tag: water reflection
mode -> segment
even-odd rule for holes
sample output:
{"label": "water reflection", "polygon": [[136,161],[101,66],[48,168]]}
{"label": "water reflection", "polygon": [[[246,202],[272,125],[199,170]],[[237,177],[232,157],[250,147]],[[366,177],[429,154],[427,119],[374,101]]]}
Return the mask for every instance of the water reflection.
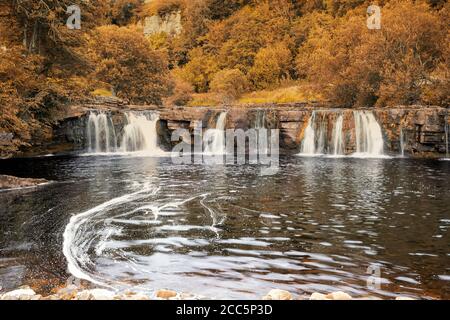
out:
{"label": "water reflection", "polygon": [[[100,283],[119,289],[133,288],[148,292],[158,288],[169,288],[217,298],[258,298],[274,287],[300,293],[343,290],[359,297],[371,295],[386,297],[398,295],[449,297],[448,272],[449,184],[450,165],[446,162],[417,161],[404,159],[365,159],[293,158],[283,159],[279,175],[260,177],[258,166],[227,166],[173,165],[169,159],[156,158],[102,157],[57,158],[10,160],[1,162],[1,173],[52,179],[57,183],[24,192],[1,192],[0,225],[0,285],[7,289],[25,283],[40,283],[43,292],[63,283],[68,276],[66,258],[63,254],[63,235],[70,218],[125,195],[140,194],[106,206],[82,220],[70,245],[78,270]],[[382,290],[366,287],[367,267],[372,264],[382,266]]]}

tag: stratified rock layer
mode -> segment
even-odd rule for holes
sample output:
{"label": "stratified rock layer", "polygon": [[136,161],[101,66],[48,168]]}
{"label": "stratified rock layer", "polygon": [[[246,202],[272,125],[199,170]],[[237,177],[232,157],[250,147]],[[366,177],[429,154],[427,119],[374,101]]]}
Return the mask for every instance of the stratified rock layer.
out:
{"label": "stratified rock layer", "polygon": [[[305,129],[313,112],[320,112],[322,120],[328,123],[328,138],[331,138],[333,127],[338,115],[343,115],[343,129],[345,133],[345,153],[350,154],[356,151],[355,130],[354,109],[330,108],[322,105],[301,103],[293,104],[273,104],[240,106],[194,107],[173,107],[133,106],[117,100],[105,100],[74,107],[71,112],[54,126],[53,139],[47,143],[47,149],[27,150],[32,154],[41,153],[86,150],[86,132],[87,114],[94,109],[109,113],[117,133],[126,125],[125,112],[132,111],[154,110],[160,112],[160,119],[158,129],[159,142],[166,151],[170,150],[174,145],[170,138],[173,131],[179,129],[188,129],[192,135],[195,128],[214,128],[218,117],[221,112],[227,111],[227,129],[244,129],[255,128],[258,118],[263,112],[266,129],[280,129],[280,152],[287,154],[299,153]],[[448,109],[436,106],[423,106],[416,105],[385,108],[359,109],[372,112],[380,125],[382,129],[385,153],[393,155],[399,154],[403,142],[405,154],[414,157],[440,158],[446,156],[447,145],[446,132],[446,123],[448,128],[450,120],[448,114]]]}

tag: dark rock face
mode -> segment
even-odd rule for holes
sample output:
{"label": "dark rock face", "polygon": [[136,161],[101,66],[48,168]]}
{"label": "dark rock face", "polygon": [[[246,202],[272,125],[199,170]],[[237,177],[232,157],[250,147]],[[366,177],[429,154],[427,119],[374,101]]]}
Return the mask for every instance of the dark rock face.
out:
{"label": "dark rock face", "polygon": [[[343,128],[346,133],[346,153],[355,153],[355,136],[353,132],[355,127],[353,109],[335,109],[302,105],[271,105],[251,107],[233,106],[218,108],[200,108],[180,107],[161,110],[161,119],[169,123],[168,129],[172,131],[180,128],[194,128],[197,122],[201,120],[203,128],[214,128],[215,120],[220,112],[227,111],[227,129],[241,129],[245,130],[255,127],[259,113],[264,112],[266,129],[280,129],[280,151],[286,153],[299,153],[302,139],[313,110],[318,111],[327,123],[329,139],[338,114],[343,114],[344,119]],[[392,108],[366,109],[373,113],[382,128],[386,153],[399,153],[402,135],[406,154],[418,157],[441,157],[445,155],[446,149],[446,137],[445,125],[450,123],[447,109],[441,107],[409,106],[400,106]]]}
{"label": "dark rock face", "polygon": [[4,175],[0,175],[0,190],[11,189],[30,187],[33,187],[42,184],[47,183],[48,181],[44,179],[19,178],[17,177]]}
{"label": "dark rock face", "polygon": [[[345,134],[346,148],[345,152],[349,154],[355,152],[354,115],[354,109],[343,109],[329,108],[317,105],[295,104],[243,106],[201,107],[171,107],[157,108],[153,106],[131,106],[124,104],[108,102],[74,107],[77,112],[62,120],[54,126],[52,140],[47,146],[47,150],[66,151],[74,151],[86,150],[86,132],[87,120],[90,110],[100,110],[108,113],[117,132],[121,133],[126,122],[125,112],[154,110],[159,112],[160,120],[157,129],[160,144],[164,150],[170,150],[177,142],[171,142],[172,132],[178,129],[189,130],[190,134],[194,133],[195,128],[215,128],[220,113],[227,111],[227,129],[242,129],[257,128],[262,122],[266,129],[280,129],[280,152],[293,154],[299,152],[306,128],[313,111],[319,112],[322,118],[327,124],[327,135],[331,139],[332,131],[338,114],[343,115],[343,127]],[[403,140],[405,154],[416,157],[444,157],[447,149],[446,128],[450,123],[447,108],[428,106],[400,106],[389,108],[370,109],[381,126],[385,145],[385,153],[398,154]]]}

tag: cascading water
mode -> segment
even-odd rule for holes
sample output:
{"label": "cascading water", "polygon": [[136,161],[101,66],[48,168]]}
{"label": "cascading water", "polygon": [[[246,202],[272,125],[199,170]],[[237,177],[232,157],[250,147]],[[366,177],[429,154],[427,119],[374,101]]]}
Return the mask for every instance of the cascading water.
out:
{"label": "cascading water", "polygon": [[[323,111],[319,112],[313,111],[310,119],[304,133],[304,137],[301,146],[300,156],[319,156],[323,155],[327,156],[336,157],[344,156],[346,148],[345,143],[344,120],[344,114],[340,113],[335,116],[335,112],[327,112]],[[381,128],[372,112],[368,111],[355,111],[354,113],[356,144],[356,153],[352,156],[359,157],[379,157],[383,156],[384,143]],[[330,119],[334,119],[334,123],[330,140],[328,133],[328,124]]]}
{"label": "cascading water", "polygon": [[223,112],[219,115],[215,129],[208,129],[205,134],[205,148],[204,153],[207,154],[216,155],[225,154],[226,150],[225,141],[225,132],[227,112]]}
{"label": "cascading water", "polygon": [[356,144],[356,152],[355,156],[368,157],[378,157],[383,155],[384,145],[381,128],[372,112],[366,111],[354,111],[355,124]]}
{"label": "cascading water", "polygon": [[315,127],[314,129],[315,123],[316,113],[314,110],[313,112],[304,133],[304,138],[301,145],[301,150],[300,154],[303,155],[312,156],[316,154],[315,139]]}
{"label": "cascading water", "polygon": [[446,151],[446,159],[448,159],[450,158],[449,151],[449,126],[448,111],[445,120],[445,133]]}
{"label": "cascading water", "polygon": [[156,113],[148,112],[130,112],[125,114],[126,124],[121,133],[121,142],[119,148],[118,139],[118,135],[114,126],[111,118],[107,113],[101,112],[91,112],[88,118],[87,128],[86,133],[87,137],[88,153],[93,154],[107,153],[142,152],[151,155],[160,155],[164,153],[158,146],[157,125],[159,118]]}
{"label": "cascading water", "polygon": [[117,149],[117,142],[115,130],[114,126],[111,119],[106,113],[102,112],[97,113],[91,112],[88,117],[87,132],[87,139],[88,149],[90,153],[106,153],[115,152]]}
{"label": "cascading water", "polygon": [[323,114],[313,111],[304,134],[304,138],[302,142],[300,155],[307,156],[317,156],[332,153],[332,155],[337,156],[344,155],[344,145],[343,122],[343,115],[339,115],[334,125],[332,136],[332,140],[328,142],[328,118],[326,113]]}
{"label": "cascading water", "polygon": [[[250,150],[251,153],[258,153],[259,151],[259,154],[267,155],[269,150],[268,144],[267,142],[269,138],[268,132],[266,126],[266,110],[257,110],[255,122],[255,126],[254,127],[257,133],[258,137],[258,148],[255,150]],[[265,137],[267,141],[262,141]]]}
{"label": "cascading water", "polygon": [[400,131],[400,145],[401,157],[404,157],[405,155],[405,140],[403,128],[401,126]]}
{"label": "cascading water", "polygon": [[342,114],[340,114],[337,119],[333,129],[333,133],[332,137],[333,141],[333,155],[336,156],[344,155],[344,141],[343,126],[343,122],[344,118]]}
{"label": "cascading water", "polygon": [[135,152],[139,151],[151,154],[161,154],[163,151],[158,147],[157,124],[159,118],[157,114],[153,113],[137,114],[132,112],[125,114],[127,120],[127,124],[124,129],[121,146],[121,152]]}
{"label": "cascading water", "polygon": [[266,111],[264,110],[257,110],[256,117],[255,125],[255,129],[262,129],[266,128]]}

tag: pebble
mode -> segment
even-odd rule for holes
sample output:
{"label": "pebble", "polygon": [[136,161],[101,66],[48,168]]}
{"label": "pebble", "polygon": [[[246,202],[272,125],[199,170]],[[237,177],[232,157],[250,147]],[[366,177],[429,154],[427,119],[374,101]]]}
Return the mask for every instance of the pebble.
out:
{"label": "pebble", "polygon": [[177,296],[177,292],[171,290],[167,290],[163,289],[162,290],[158,290],[156,293],[156,297],[159,298],[164,299],[168,299],[173,298]]}
{"label": "pebble", "polygon": [[0,296],[0,300],[38,300],[43,297],[40,297],[42,296],[36,294],[30,287],[26,286],[19,288],[19,289],[8,292]]}
{"label": "pebble", "polygon": [[316,292],[311,295],[309,300],[332,300],[328,298],[327,299],[326,295],[319,293]]}
{"label": "pebble", "polygon": [[263,300],[292,300],[292,296],[290,292],[284,290],[274,289],[267,294],[267,295],[263,297]]}
{"label": "pebble", "polygon": [[330,294],[326,295],[326,299],[327,298],[330,300],[352,300],[352,297],[348,294],[344,292],[340,291],[336,292],[334,292]]}
{"label": "pebble", "polygon": [[[0,295],[0,300],[151,300],[150,296],[140,293],[130,291],[126,291],[119,294],[109,290],[103,289],[95,289],[78,291],[77,287],[69,286],[61,289],[55,294],[43,297],[27,286],[23,286],[18,289]],[[178,293],[175,291],[162,289],[155,292],[156,298],[163,299],[192,300],[207,299],[207,297],[197,296],[187,293]],[[316,292],[310,295],[309,300],[352,300],[351,296],[344,292],[339,291],[328,294],[324,294]],[[288,291],[277,289],[273,289],[261,299],[266,300],[293,300],[292,294]],[[394,300],[417,300],[410,297],[400,296]]]}
{"label": "pebble", "polygon": [[398,301],[403,300],[415,300],[415,299],[408,297],[400,297],[402,296],[398,297],[394,300],[400,300]]}

